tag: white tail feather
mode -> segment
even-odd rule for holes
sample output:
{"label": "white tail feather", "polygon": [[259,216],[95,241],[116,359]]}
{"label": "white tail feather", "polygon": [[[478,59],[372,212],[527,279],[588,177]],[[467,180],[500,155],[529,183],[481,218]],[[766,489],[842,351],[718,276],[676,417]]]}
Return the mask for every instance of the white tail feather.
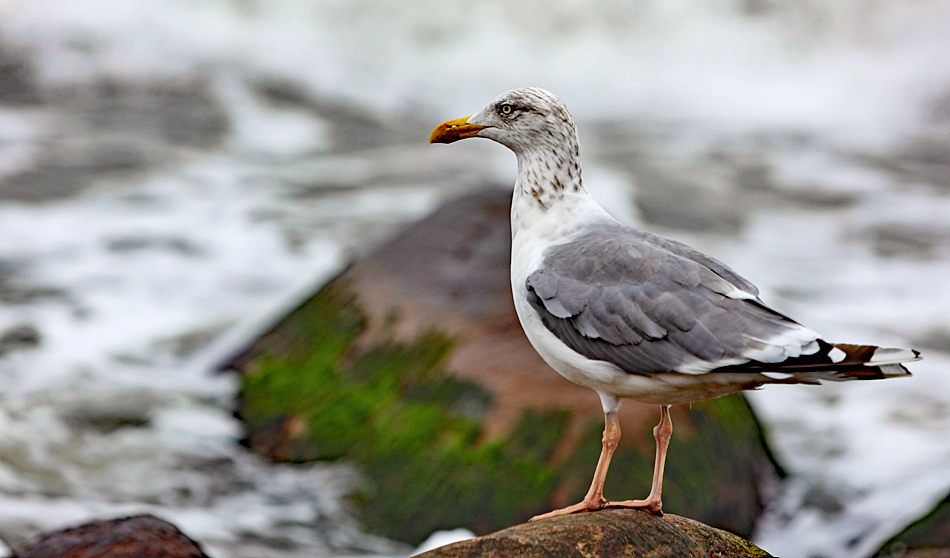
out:
{"label": "white tail feather", "polygon": [[883,366],[921,360],[922,357],[915,351],[905,349],[887,348],[878,347],[874,352],[867,365],[872,366]]}

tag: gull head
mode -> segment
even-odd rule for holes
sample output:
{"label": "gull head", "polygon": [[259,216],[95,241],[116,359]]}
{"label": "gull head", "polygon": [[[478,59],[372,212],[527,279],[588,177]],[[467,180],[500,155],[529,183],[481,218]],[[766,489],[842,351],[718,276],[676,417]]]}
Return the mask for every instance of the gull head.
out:
{"label": "gull head", "polygon": [[430,137],[430,143],[450,143],[463,139],[474,137],[488,138],[506,146],[518,155],[534,149],[557,148],[567,145],[576,145],[576,129],[572,118],[563,101],[555,95],[541,88],[529,87],[509,91],[498,96],[480,111],[471,116],[445,122],[434,129]]}

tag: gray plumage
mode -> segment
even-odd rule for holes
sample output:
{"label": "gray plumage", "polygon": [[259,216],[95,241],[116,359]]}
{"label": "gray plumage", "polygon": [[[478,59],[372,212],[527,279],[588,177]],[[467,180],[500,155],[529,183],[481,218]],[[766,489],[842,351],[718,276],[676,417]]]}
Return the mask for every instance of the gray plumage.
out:
{"label": "gray plumage", "polygon": [[[530,303],[540,315],[545,326],[567,345],[588,358],[610,362],[629,373],[646,375],[676,370],[684,364],[698,360],[714,363],[748,359],[746,353],[801,327],[794,321],[768,308],[757,299],[757,289],[725,265],[681,243],[618,224],[600,225],[570,242],[547,247],[541,266],[528,277],[526,283]],[[745,298],[732,298],[726,295],[741,291]]]}

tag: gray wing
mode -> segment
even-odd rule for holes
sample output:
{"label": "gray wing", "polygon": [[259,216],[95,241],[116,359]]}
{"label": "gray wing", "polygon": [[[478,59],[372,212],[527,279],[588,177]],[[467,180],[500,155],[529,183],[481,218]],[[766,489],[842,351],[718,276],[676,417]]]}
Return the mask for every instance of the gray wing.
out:
{"label": "gray wing", "polygon": [[[629,373],[644,374],[676,370],[685,364],[707,361],[709,370],[721,365],[732,365],[777,343],[800,343],[799,348],[815,340],[802,337],[801,332],[811,332],[790,319],[770,309],[758,300],[756,288],[725,265],[683,244],[617,224],[602,226],[569,243],[550,247],[545,251],[542,265],[527,278],[528,299],[547,328],[571,348],[589,358],[611,362]],[[741,291],[742,298],[726,296]]]}

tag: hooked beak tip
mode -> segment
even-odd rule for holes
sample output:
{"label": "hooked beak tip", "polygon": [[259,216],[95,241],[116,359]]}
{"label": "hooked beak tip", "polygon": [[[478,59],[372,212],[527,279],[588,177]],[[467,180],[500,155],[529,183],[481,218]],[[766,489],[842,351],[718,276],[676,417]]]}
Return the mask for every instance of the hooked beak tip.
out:
{"label": "hooked beak tip", "polygon": [[487,127],[480,125],[467,123],[471,116],[447,121],[434,128],[430,136],[429,143],[451,143],[459,140],[473,137],[477,137],[479,131]]}

